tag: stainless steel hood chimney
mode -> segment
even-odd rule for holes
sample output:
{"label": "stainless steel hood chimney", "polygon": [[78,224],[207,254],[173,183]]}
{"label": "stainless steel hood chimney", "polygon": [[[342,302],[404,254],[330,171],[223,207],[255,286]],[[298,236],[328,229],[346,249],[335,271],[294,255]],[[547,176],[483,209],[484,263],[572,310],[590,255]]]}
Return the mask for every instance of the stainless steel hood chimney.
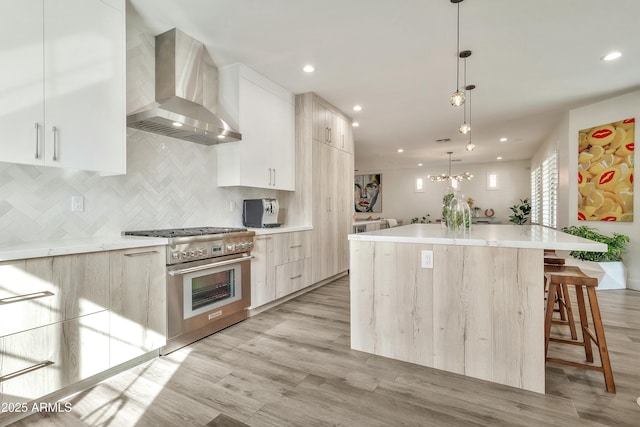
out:
{"label": "stainless steel hood chimney", "polygon": [[174,28],[156,37],[155,49],[156,53],[155,74],[156,85],[155,92],[156,102],[133,113],[127,117],[127,126],[138,129],[205,145],[210,145],[241,140],[241,134],[235,130],[211,111],[203,106],[203,65],[204,45]]}

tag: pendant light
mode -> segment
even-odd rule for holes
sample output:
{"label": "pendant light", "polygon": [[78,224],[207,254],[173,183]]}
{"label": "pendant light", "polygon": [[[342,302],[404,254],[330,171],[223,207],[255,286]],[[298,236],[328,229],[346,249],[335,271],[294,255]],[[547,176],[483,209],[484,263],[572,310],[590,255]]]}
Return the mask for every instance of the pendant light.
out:
{"label": "pendant light", "polygon": [[[468,103],[467,101],[469,112],[469,123],[471,122],[471,91],[477,86],[473,85],[467,85],[469,86],[465,86],[465,90],[469,92],[468,97]],[[469,125],[469,131],[468,129],[469,140],[467,144],[465,145],[465,149],[468,151],[473,151],[476,145],[471,142],[471,128],[470,123]]]}
{"label": "pendant light", "polygon": [[[467,58],[471,56],[472,52],[470,50],[467,50],[460,52],[459,57],[464,59],[464,84],[465,92],[467,89],[467,68],[466,64],[467,62]],[[465,102],[463,110],[464,110],[463,122],[460,127],[459,130],[460,133],[465,134],[469,133],[471,130],[471,125],[467,122],[466,117],[466,109],[467,105],[470,101],[469,97],[469,102]]]}
{"label": "pendant light", "polygon": [[[457,57],[456,74],[456,89],[450,98],[450,102],[453,107],[458,107],[464,104],[465,100],[465,93],[459,90],[459,58]],[[452,3],[457,4],[457,34],[456,57],[460,49],[459,44],[460,34],[459,3],[464,0],[450,0]]]}

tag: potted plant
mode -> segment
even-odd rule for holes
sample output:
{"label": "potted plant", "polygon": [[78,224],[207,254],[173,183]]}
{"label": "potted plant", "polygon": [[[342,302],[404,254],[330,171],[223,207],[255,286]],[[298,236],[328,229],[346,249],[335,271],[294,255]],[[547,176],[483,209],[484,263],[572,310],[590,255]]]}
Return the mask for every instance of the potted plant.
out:
{"label": "potted plant", "polygon": [[510,222],[514,223],[519,225],[524,224],[528,221],[531,210],[530,200],[527,198],[523,199],[520,199],[520,203],[514,205],[510,207],[512,214],[509,218]]}
{"label": "potted plant", "polygon": [[576,263],[584,269],[593,270],[600,280],[598,289],[622,289],[626,288],[626,276],[622,257],[627,252],[627,245],[631,239],[628,236],[614,232],[612,237],[602,234],[595,229],[587,226],[571,226],[562,228],[562,231],[566,233],[598,242],[607,244],[608,248],[608,252],[571,251],[570,256],[580,261]]}
{"label": "potted plant", "polygon": [[426,212],[425,216],[421,217],[415,217],[411,219],[411,223],[421,223],[425,224],[428,223],[432,223],[431,219],[430,218],[430,214]]}

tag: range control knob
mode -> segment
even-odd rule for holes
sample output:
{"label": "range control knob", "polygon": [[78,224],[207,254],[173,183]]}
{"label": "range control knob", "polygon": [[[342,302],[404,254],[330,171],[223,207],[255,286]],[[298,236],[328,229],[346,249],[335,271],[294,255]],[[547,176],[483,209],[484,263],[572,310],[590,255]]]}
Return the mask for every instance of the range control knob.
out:
{"label": "range control knob", "polygon": [[195,250],[191,250],[190,252],[190,256],[192,257],[196,256],[196,252]]}
{"label": "range control knob", "polygon": [[248,244],[248,248],[251,249],[254,247],[254,243],[253,242],[249,242]]}
{"label": "range control knob", "polygon": [[234,251],[236,249],[236,245],[231,243],[227,244],[227,250],[232,251]]}
{"label": "range control knob", "polygon": [[246,243],[248,242],[242,242],[240,245],[242,250],[246,249],[248,244]]}
{"label": "range control knob", "polygon": [[198,250],[198,255],[201,256],[205,255],[205,250],[201,249]]}
{"label": "range control knob", "polygon": [[172,253],[172,258],[175,259],[179,259],[179,253],[175,252]]}
{"label": "range control knob", "polygon": [[182,251],[181,254],[183,258],[187,258],[188,257],[188,253],[186,251]]}

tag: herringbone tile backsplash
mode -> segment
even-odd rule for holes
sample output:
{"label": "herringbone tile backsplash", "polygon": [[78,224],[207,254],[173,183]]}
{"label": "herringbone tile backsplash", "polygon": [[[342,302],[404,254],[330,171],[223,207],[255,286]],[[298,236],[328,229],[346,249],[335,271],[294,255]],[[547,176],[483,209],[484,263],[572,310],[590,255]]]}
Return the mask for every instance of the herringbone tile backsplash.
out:
{"label": "herringbone tile backsplash", "polygon": [[[241,226],[242,200],[246,198],[273,197],[276,191],[236,187],[220,188],[216,186],[216,149],[149,133],[129,130],[127,145],[127,174],[122,176],[103,176],[90,172],[0,163],[0,248],[14,243],[111,235],[118,235],[125,230],[198,226]],[[85,208],[84,212],[71,212],[71,196],[85,196]],[[230,203],[235,209],[230,213]]]}

